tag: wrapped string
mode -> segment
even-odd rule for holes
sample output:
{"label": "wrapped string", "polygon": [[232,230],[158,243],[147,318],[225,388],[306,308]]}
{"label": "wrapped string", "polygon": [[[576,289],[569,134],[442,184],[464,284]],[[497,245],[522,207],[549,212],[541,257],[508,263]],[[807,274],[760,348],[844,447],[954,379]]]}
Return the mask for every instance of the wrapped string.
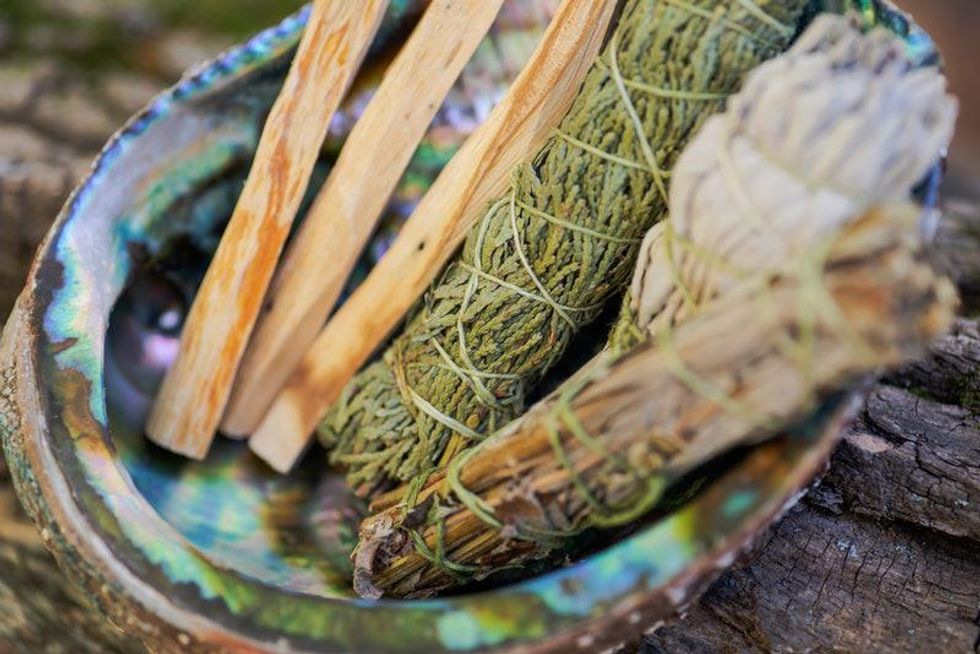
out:
{"label": "wrapped string", "polygon": [[675,157],[708,116],[722,109],[725,97],[738,88],[747,72],[785,48],[808,3],[804,0],[631,0],[599,62],[594,66],[570,112],[534,159],[515,170],[511,191],[492,205],[470,234],[461,253],[421,303],[413,318],[380,360],[359,374],[324,419],[318,434],[333,463],[350,467],[349,481],[363,493],[396,481],[406,481],[426,469],[445,465],[467,447],[522,413],[528,393],[560,358],[573,335],[594,320],[607,300],[625,287],[645,230],[666,216],[668,186]]}

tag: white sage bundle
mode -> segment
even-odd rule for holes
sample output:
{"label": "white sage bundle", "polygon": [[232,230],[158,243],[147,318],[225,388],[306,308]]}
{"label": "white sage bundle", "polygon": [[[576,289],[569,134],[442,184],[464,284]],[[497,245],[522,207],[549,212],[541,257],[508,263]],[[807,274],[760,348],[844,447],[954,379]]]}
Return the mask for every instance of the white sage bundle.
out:
{"label": "white sage bundle", "polygon": [[711,118],[680,158],[671,183],[671,218],[647,233],[631,289],[630,311],[635,333],[652,334],[677,323],[720,294],[753,278],[759,283],[776,274],[803,274],[819,266],[819,257],[832,236],[875,204],[909,199],[914,186],[937,162],[952,137],[958,102],[946,93],[946,80],[936,68],[915,68],[905,55],[906,44],[883,28],[864,35],[849,18],[829,14],[818,17],[789,52],[756,68],[724,114]]}

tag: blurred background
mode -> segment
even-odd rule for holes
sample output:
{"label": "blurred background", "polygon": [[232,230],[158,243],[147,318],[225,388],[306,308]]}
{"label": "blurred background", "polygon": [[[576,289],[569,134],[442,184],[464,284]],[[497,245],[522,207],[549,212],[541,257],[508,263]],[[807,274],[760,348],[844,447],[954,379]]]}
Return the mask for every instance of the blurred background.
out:
{"label": "blurred background", "polygon": [[[4,0],[0,5],[0,61],[6,67],[20,61],[47,60],[84,74],[128,73],[146,77],[147,84],[172,82],[184,69],[301,7],[302,0]],[[958,143],[952,155],[953,162],[976,177],[980,176],[980,41],[974,36],[980,28],[980,3],[975,0],[898,0],[900,4],[937,38],[945,54],[952,85],[964,103]]]}
{"label": "blurred background", "polygon": [[208,54],[214,47],[228,44],[278,20],[302,5],[301,0],[5,0],[0,6],[0,53],[7,55],[36,56],[45,54],[85,69],[123,68],[163,77],[173,76],[174,65],[192,61],[195,55]]}
{"label": "blurred background", "polygon": [[980,30],[980,3],[975,0],[899,0],[898,4],[913,15],[937,40],[943,52],[952,88],[961,100],[961,113],[957,131],[957,137],[950,154],[951,170],[952,175],[950,193],[967,193],[974,198],[980,198],[980,39],[976,38]]}

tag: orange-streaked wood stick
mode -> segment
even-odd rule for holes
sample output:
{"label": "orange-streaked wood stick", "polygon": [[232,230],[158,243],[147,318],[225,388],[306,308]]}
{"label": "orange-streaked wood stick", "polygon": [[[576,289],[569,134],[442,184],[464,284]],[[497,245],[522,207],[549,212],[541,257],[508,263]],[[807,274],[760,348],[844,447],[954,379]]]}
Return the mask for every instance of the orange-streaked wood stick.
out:
{"label": "orange-streaked wood stick", "polygon": [[290,374],[318,335],[412,157],[447,94],[493,23],[504,0],[460,0],[432,3],[385,76],[382,83],[350,135],[335,166],[300,231],[287,250],[283,264],[270,289],[271,308],[260,319],[239,370],[221,429],[224,434],[242,436],[253,432]]}
{"label": "orange-streaked wood stick", "polygon": [[568,110],[603,43],[618,0],[593,1],[565,0],[553,19],[538,48],[510,90],[485,123],[454,157],[414,212],[390,250],[357,291],[333,316],[283,388],[249,443],[253,451],[281,473],[289,470],[306,448],[319,418],[378,345],[385,339],[450,258],[488,202],[506,190],[512,168],[532,154],[543,143]]}
{"label": "orange-streaked wood stick", "polygon": [[184,326],[180,352],[157,397],[147,425],[147,435],[159,445],[194,459],[206,456],[224,410],[236,372],[291,225],[304,194],[329,123],[362,62],[387,7],[389,0],[317,0],[286,80],[265,125],[248,179]]}

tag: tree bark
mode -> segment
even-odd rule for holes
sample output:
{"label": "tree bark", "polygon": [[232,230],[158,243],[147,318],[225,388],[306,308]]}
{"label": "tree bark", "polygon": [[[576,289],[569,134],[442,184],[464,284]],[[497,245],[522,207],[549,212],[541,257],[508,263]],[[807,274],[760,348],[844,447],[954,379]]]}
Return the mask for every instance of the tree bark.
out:
{"label": "tree bark", "polygon": [[769,535],[756,558],[746,566],[723,576],[680,623],[647,638],[640,652],[876,651],[881,652],[980,652],[980,429],[975,396],[980,355],[980,332],[976,320],[960,320],[953,333],[936,344],[932,357],[881,383],[870,395],[863,415],[847,433],[822,481]]}
{"label": "tree bark", "polygon": [[[772,529],[754,555],[717,581],[681,622],[654,633],[627,650],[637,652],[875,651],[880,652],[980,652],[980,355],[980,327],[976,320],[962,319],[952,334],[938,342],[931,357],[883,381],[871,394],[864,415],[847,434],[822,482],[779,524]],[[0,323],[20,288],[32,254],[63,202],[111,131],[150,96],[157,83],[125,76],[74,77],[48,64],[0,65]],[[105,623],[66,582],[19,511],[0,461],[0,654],[51,652],[135,652],[142,648]],[[964,312],[975,315],[980,286],[980,220],[968,206],[939,235],[943,258],[955,272],[966,299]]]}

